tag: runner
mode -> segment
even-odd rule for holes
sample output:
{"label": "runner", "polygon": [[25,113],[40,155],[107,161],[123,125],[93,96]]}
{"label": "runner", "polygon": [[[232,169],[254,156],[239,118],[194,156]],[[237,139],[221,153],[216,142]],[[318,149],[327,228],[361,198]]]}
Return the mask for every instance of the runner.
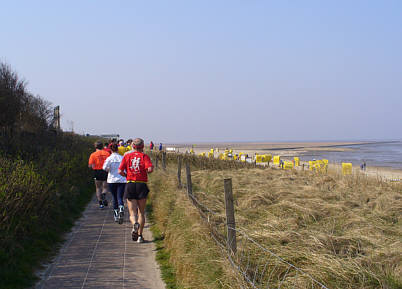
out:
{"label": "runner", "polygon": [[123,199],[124,189],[126,181],[126,178],[121,176],[118,172],[118,169],[123,158],[118,152],[118,147],[116,143],[111,146],[112,153],[105,161],[103,165],[103,170],[108,172],[107,182],[111,193],[113,198],[114,220],[120,224],[124,223],[123,222],[124,214],[124,204]]}
{"label": "runner", "polygon": [[119,141],[123,141],[123,142],[119,142],[118,148],[118,152],[122,157],[128,150],[126,146],[124,146],[124,142],[124,141],[122,140]]}
{"label": "runner", "polygon": [[132,150],[131,143],[132,143],[132,139],[128,139],[126,143],[126,147],[127,151],[128,151]]}
{"label": "runner", "polygon": [[[133,225],[132,236],[133,241],[140,243],[145,242],[142,234],[145,222],[145,209],[146,201],[149,191],[147,184],[148,179],[147,174],[153,172],[153,166],[149,156],[143,153],[144,145],[144,141],[140,138],[138,138],[133,141],[132,145],[134,149],[134,152],[125,155],[118,170],[119,174],[127,178],[127,182],[124,194],[124,198],[126,198],[130,214],[130,220]],[[135,220],[134,216],[135,212],[135,204],[138,204],[139,214],[139,225]]]}
{"label": "runner", "polygon": [[94,176],[96,189],[96,193],[100,208],[102,209],[108,205],[106,198],[106,194],[108,190],[108,186],[106,181],[107,179],[107,172],[103,170],[103,166],[104,162],[110,155],[107,151],[103,150],[103,144],[99,141],[95,143],[95,147],[96,151],[90,155],[88,166],[94,170]]}
{"label": "runner", "polygon": [[112,152],[109,147],[109,143],[107,141],[106,143],[105,141],[103,150],[107,151],[110,155]]}
{"label": "runner", "polygon": [[[124,156],[135,151],[134,148],[132,139],[130,139],[126,142],[130,144],[126,147],[126,151],[127,150],[124,154]],[[139,211],[137,203],[132,203],[133,207],[134,215],[135,224],[138,224],[139,216],[138,210]]]}

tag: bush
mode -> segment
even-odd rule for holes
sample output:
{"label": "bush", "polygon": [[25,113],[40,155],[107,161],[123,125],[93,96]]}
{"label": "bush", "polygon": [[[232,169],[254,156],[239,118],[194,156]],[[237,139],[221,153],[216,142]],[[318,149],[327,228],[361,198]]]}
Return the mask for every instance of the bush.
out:
{"label": "bush", "polygon": [[91,173],[87,166],[88,157],[91,151],[93,140],[72,134],[68,134],[50,129],[51,113],[50,104],[38,96],[34,96],[25,89],[25,82],[7,65],[0,62],[0,281],[0,288],[22,288],[30,286],[36,278],[34,272],[40,264],[54,252],[55,245],[62,239],[62,234],[68,230],[84,208],[92,194]]}
{"label": "bush", "polygon": [[61,144],[45,148],[42,153],[36,155],[32,154],[28,161],[18,156],[7,155],[0,157],[0,237],[0,275],[1,283],[0,288],[24,287],[32,283],[34,279],[34,271],[38,266],[40,261],[44,260],[52,252],[56,242],[61,240],[61,234],[70,228],[92,195],[91,173],[87,166],[87,160],[91,147],[89,141],[77,136],[57,136]]}

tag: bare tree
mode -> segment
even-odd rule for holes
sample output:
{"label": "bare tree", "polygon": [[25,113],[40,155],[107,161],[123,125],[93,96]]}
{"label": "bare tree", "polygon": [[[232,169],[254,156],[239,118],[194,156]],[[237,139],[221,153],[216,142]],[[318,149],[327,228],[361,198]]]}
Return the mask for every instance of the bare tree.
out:
{"label": "bare tree", "polygon": [[51,104],[39,96],[35,96],[27,91],[26,90],[26,83],[24,80],[20,80],[17,74],[5,63],[0,63],[0,127],[5,131],[11,133],[16,130],[36,133],[47,130],[51,124],[52,116]]}
{"label": "bare tree", "polygon": [[0,63],[0,126],[4,129],[12,131],[20,114],[21,110],[23,97],[26,93],[25,89],[26,85],[25,80],[20,80],[17,74],[11,70],[10,66],[4,63]]}

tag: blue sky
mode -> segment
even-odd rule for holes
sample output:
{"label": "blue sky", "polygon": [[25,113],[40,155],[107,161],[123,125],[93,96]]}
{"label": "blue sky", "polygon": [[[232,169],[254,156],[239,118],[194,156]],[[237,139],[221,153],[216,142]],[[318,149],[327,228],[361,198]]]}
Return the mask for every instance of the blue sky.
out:
{"label": "blue sky", "polygon": [[119,133],[125,137],[141,136],[147,140],[169,142],[320,140],[402,139],[402,1],[188,1],[22,1],[0,1],[0,60],[8,63],[29,82],[29,90],[62,107],[63,128],[68,130],[73,126],[77,133]]}

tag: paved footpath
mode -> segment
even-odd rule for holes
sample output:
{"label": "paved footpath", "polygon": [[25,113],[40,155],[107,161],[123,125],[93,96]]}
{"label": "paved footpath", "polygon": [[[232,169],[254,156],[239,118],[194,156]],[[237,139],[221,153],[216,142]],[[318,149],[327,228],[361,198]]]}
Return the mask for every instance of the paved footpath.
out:
{"label": "paved footpath", "polygon": [[56,288],[138,288],[161,289],[166,287],[161,279],[159,268],[155,260],[155,249],[152,236],[147,223],[143,234],[146,242],[140,244],[131,240],[131,227],[128,217],[128,210],[126,210],[124,223],[120,225],[114,222],[112,210],[110,206],[103,210],[100,210],[94,198],[87,207],[83,215],[76,223],[72,231],[68,236],[58,255],[41,275],[41,280],[36,284],[35,289]]}

